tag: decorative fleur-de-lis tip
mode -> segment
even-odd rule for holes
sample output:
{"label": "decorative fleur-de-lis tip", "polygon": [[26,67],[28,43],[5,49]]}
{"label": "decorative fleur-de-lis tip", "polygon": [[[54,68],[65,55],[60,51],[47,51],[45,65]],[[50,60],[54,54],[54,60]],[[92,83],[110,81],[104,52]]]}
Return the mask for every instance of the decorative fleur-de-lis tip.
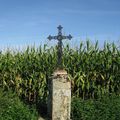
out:
{"label": "decorative fleur-de-lis tip", "polygon": [[58,30],[62,30],[63,27],[60,25],[56,28],[58,28]]}
{"label": "decorative fleur-de-lis tip", "polygon": [[68,39],[71,40],[72,38],[72,37],[69,33]]}
{"label": "decorative fleur-de-lis tip", "polygon": [[52,39],[52,36],[50,34],[47,39],[50,40]]}

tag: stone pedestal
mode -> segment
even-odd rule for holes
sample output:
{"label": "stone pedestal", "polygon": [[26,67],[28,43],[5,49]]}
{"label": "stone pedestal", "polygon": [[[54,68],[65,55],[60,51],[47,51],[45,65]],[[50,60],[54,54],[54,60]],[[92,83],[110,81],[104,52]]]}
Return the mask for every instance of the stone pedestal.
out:
{"label": "stone pedestal", "polygon": [[49,81],[48,86],[49,90],[48,103],[48,114],[49,120],[70,120],[71,104],[71,83],[68,79],[68,76],[66,71],[64,70],[56,70],[53,74]]}

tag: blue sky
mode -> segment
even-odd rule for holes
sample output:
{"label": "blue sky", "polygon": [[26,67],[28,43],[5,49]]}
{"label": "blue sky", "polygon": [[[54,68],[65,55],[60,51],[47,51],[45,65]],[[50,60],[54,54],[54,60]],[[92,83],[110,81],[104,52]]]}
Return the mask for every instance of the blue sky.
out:
{"label": "blue sky", "polygon": [[102,45],[103,44],[105,40],[110,41],[114,41],[116,42],[120,40],[120,0],[0,0],[0,49],[2,49],[7,46],[8,47],[18,47],[36,44],[37,45],[45,43],[49,45],[53,44],[46,39],[49,34],[53,35],[57,35],[57,30],[56,28],[60,23],[64,28],[62,33],[67,35],[70,34],[74,37],[73,38],[71,42],[75,45],[78,45],[79,41],[85,41],[87,37],[88,38],[92,41],[98,40],[100,45]]}

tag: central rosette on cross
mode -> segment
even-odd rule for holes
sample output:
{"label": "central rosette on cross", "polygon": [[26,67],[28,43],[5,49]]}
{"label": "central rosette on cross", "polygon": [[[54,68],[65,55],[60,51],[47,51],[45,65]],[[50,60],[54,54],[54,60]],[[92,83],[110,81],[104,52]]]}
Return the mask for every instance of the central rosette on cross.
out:
{"label": "central rosette on cross", "polygon": [[57,38],[58,40],[62,40],[63,39],[62,35],[58,35]]}

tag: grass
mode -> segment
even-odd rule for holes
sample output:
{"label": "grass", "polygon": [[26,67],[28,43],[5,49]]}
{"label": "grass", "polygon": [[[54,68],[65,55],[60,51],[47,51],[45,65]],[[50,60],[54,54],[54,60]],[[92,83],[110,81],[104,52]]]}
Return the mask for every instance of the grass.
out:
{"label": "grass", "polygon": [[31,107],[24,104],[24,103],[20,101],[20,100],[16,95],[16,94],[10,91],[8,92],[6,92],[1,89],[0,90],[0,120],[36,120],[38,119],[38,115],[37,111],[33,108],[29,108]]}

